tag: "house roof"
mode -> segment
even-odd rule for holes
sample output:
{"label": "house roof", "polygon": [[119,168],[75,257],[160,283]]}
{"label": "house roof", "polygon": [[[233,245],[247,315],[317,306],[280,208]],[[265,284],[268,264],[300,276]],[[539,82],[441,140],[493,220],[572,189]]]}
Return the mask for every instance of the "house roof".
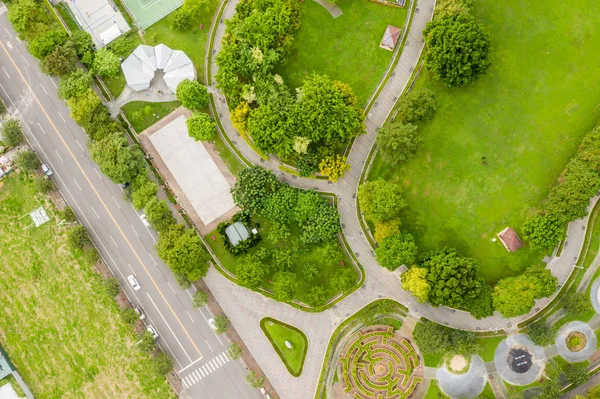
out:
{"label": "house roof", "polygon": [[165,73],[163,78],[169,89],[174,93],[180,82],[186,79],[193,80],[196,78],[196,72],[193,64],[190,58],[184,52],[177,50],[173,50],[164,44],[160,44],[156,46],[139,45],[127,59],[121,65],[128,85],[135,91],[140,91],[148,89],[156,71],[161,70]]}
{"label": "house roof", "polygon": [[385,31],[381,42],[380,47],[388,50],[393,51],[400,37],[401,33],[401,29],[391,25],[388,25]]}
{"label": "house roof", "polygon": [[225,232],[230,241],[233,246],[235,246],[240,242],[246,240],[249,236],[249,232],[243,223],[239,222],[239,221],[232,224],[225,229]]}
{"label": "house roof", "polygon": [[499,233],[498,232],[497,236],[500,240],[506,249],[510,252],[514,252],[523,246],[522,242],[516,233],[512,228],[507,227]]}

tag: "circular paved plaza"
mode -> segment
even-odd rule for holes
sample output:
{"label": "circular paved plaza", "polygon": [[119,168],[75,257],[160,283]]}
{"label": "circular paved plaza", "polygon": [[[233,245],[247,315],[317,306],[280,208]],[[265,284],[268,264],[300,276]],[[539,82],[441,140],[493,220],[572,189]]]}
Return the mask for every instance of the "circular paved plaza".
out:
{"label": "circular paved plaza", "polygon": [[414,348],[407,339],[396,334],[391,326],[371,326],[363,329],[352,335],[343,349],[339,358],[338,373],[343,390],[348,397],[359,399],[401,399],[408,398],[423,379],[414,374],[415,370],[419,365],[419,358]]}
{"label": "circular paved plaza", "polygon": [[593,307],[596,312],[596,313],[600,314],[600,278],[597,278],[593,283],[590,292],[590,299]]}
{"label": "circular paved plaza", "polygon": [[452,398],[458,399],[461,398],[472,398],[478,396],[483,390],[487,381],[487,372],[483,361],[479,356],[475,355],[471,357],[471,363],[467,372],[463,374],[456,374],[449,370],[446,364],[436,370],[436,377],[439,386],[444,393]]}
{"label": "circular paved plaza", "polygon": [[[562,326],[558,331],[555,343],[558,353],[566,360],[571,363],[580,362],[587,360],[595,350],[596,346],[596,337],[594,331],[588,324],[581,321],[572,321]],[[575,335],[582,344],[581,347],[574,348],[573,345],[570,350],[566,341],[572,339]]]}
{"label": "circular paved plaza", "polygon": [[537,380],[543,372],[545,365],[545,358],[544,349],[533,344],[526,335],[522,334],[508,337],[499,344],[495,352],[494,361],[497,371],[504,380],[513,385],[523,386],[531,383]]}

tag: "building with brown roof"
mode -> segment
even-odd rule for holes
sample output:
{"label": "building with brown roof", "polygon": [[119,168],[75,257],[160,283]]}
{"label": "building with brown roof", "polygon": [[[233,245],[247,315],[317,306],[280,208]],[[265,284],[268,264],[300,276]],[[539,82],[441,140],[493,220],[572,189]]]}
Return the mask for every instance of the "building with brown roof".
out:
{"label": "building with brown roof", "polygon": [[506,249],[506,250],[510,252],[514,252],[523,246],[522,242],[516,233],[512,228],[507,227],[496,235],[500,240]]}
{"label": "building with brown roof", "polygon": [[384,33],[380,46],[382,48],[390,51],[394,51],[394,49],[400,37],[401,33],[401,29],[391,25],[388,25]]}

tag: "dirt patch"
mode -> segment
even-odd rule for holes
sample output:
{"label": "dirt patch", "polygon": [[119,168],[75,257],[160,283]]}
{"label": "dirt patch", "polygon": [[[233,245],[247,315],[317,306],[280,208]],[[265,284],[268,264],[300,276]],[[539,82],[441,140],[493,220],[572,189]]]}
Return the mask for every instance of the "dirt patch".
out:
{"label": "dirt patch", "polygon": [[578,331],[572,331],[566,336],[565,343],[568,349],[573,352],[578,352],[582,350],[586,347],[587,342],[587,338],[584,334]]}
{"label": "dirt patch", "polygon": [[468,363],[464,356],[459,355],[455,355],[450,359],[449,366],[452,371],[461,371],[466,367]]}

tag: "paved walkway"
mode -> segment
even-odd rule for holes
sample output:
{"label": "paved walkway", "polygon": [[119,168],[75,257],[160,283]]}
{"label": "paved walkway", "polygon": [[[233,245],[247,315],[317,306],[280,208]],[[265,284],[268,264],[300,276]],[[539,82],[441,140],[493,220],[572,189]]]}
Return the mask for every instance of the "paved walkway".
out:
{"label": "paved walkway", "polygon": [[[422,32],[432,17],[436,0],[419,0],[407,41],[392,75],[382,90],[366,119],[366,133],[356,139],[349,155],[350,171],[335,184],[320,180],[300,178],[284,174],[289,182],[298,187],[330,192],[337,194],[342,228],[350,246],[366,271],[366,280],[361,288],[330,309],[320,313],[310,313],[304,312],[233,284],[212,268],[205,281],[281,397],[288,399],[306,399],[314,395],[328,342],[337,325],[371,301],[382,298],[391,298],[400,302],[409,308],[410,314],[417,318],[424,317],[455,328],[477,331],[501,330],[515,331],[517,323],[535,314],[553,298],[545,298],[538,301],[530,314],[511,319],[505,319],[498,314],[478,321],[467,312],[417,303],[411,294],[401,289],[397,273],[390,272],[378,265],[373,251],[363,232],[357,215],[355,193],[368,155],[375,141],[377,128],[382,126],[392,110],[396,101],[410,80],[412,72],[416,67],[424,44]],[[280,363],[278,358],[259,328],[259,320],[267,315],[300,328],[307,334],[309,346],[303,373],[299,378],[292,377]],[[548,266],[561,285],[565,283],[580,252],[585,235],[587,217],[571,223],[568,228],[567,241],[560,257],[552,259]],[[230,122],[226,98],[220,93],[215,91],[216,114],[220,119],[225,132],[248,161],[278,172],[279,162],[271,157],[268,161],[262,160],[239,135]],[[218,70],[214,57],[220,49],[225,30],[224,21],[233,15],[238,0],[230,0],[217,27],[213,47],[210,82]]]}
{"label": "paved walkway", "polygon": [[326,0],[313,0],[322,6],[327,9],[334,19],[339,17],[339,16],[343,14],[342,10],[337,5]]}

